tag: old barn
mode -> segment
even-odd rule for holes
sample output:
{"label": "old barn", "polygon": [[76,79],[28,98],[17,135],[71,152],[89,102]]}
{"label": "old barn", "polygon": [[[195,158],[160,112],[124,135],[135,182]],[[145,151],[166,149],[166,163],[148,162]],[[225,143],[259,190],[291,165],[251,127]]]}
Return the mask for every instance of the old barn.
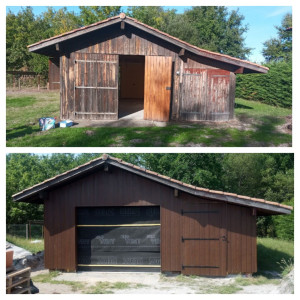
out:
{"label": "old barn", "polygon": [[60,87],[61,107],[61,119],[84,119],[114,120],[140,112],[139,116],[143,119],[161,121],[178,120],[187,121],[210,120],[228,120],[233,118],[234,114],[235,86],[235,74],[248,73],[267,73],[268,68],[230,56],[201,49],[178,39],[127,16],[123,14],[44,40],[28,46],[29,51],[49,56],[49,89],[56,89]]}
{"label": "old barn", "polygon": [[256,226],[256,217],[264,215],[291,214],[291,207],[277,203],[224,192],[195,187],[106,155],[102,157],[40,183],[13,196],[14,201],[44,204],[45,267],[52,270],[74,271],[79,270],[136,269],[158,270],[165,272],[213,276],[224,276],[228,274],[253,273],[257,271]]}

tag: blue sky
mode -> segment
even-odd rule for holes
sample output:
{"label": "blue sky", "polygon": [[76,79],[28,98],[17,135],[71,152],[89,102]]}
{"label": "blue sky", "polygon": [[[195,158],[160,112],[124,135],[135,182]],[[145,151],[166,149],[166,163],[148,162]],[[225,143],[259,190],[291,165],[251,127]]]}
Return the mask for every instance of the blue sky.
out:
{"label": "blue sky", "polygon": [[[245,36],[245,42],[247,47],[253,48],[251,55],[249,56],[249,60],[254,62],[261,63],[264,59],[261,53],[263,46],[264,42],[272,37],[276,37],[276,30],[274,26],[280,25],[283,17],[286,13],[292,13],[292,6],[228,6],[229,11],[238,8],[241,14],[245,16],[244,24],[248,24],[248,30]],[[187,6],[165,6],[165,8],[175,8],[178,13],[182,13],[187,9],[191,7]],[[48,8],[44,6],[33,6],[34,13],[38,15]],[[13,13],[17,13],[22,8],[19,6],[7,6],[6,12],[10,9]],[[78,6],[67,6],[68,10],[73,11],[76,13],[80,12]],[[60,6],[55,6],[56,10],[62,7]],[[123,10],[126,11],[126,7],[124,5]]]}

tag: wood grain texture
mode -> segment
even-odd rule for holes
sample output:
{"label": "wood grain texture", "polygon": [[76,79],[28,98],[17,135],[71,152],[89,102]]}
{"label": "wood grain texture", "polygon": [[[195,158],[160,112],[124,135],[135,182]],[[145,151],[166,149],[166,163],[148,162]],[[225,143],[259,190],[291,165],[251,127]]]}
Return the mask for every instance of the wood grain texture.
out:
{"label": "wood grain texture", "polygon": [[172,62],[172,57],[154,56],[146,56],[145,63],[145,77],[144,100],[144,119],[150,120],[161,121],[169,121],[170,115],[171,82]]}
{"label": "wood grain texture", "polygon": [[[63,186],[52,189],[44,203],[45,233],[45,268],[52,269],[75,271],[77,266],[76,227],[76,207],[133,206],[160,206],[161,240],[161,272],[181,272],[185,274],[190,274],[210,276],[223,276],[227,274],[250,273],[256,272],[256,222],[250,208],[226,204],[193,196],[184,192],[179,192],[178,197],[174,196],[174,189],[152,181],[148,179],[110,165],[109,171],[105,172],[101,169],[83,177],[70,182]],[[182,241],[182,238],[191,238],[214,239],[212,240],[188,240]],[[186,268],[182,266],[191,266]]]}
{"label": "wood grain texture", "polygon": [[[103,29],[99,35],[95,32],[83,37],[80,44],[70,41],[66,48],[70,55],[63,55],[65,65],[60,67],[66,71],[61,73],[61,117],[74,117],[76,109],[82,109],[89,113],[78,115],[74,118],[101,119],[115,119],[117,115],[99,115],[99,112],[108,112],[111,108],[115,111],[118,104],[111,102],[112,92],[104,92],[97,90],[84,90],[74,92],[75,78],[80,72],[84,72],[74,61],[74,57],[85,54],[90,57],[105,55],[122,55],[164,57],[171,57],[173,64],[171,74],[171,90],[168,109],[164,107],[159,111],[156,101],[152,100],[156,106],[152,110],[150,103],[146,112],[146,118],[151,118],[152,112],[154,118],[172,120],[194,121],[207,120],[227,120],[233,118],[234,105],[235,77],[229,65],[196,55],[185,51],[184,56],[179,57],[180,48],[148,33],[142,31],[129,25],[123,30],[118,26],[113,26],[109,29]],[[87,70],[86,77],[92,77],[92,85],[96,77],[99,83],[105,82],[107,74],[111,74],[119,71],[110,69],[114,67],[110,63],[105,66],[86,63]],[[190,80],[181,74],[185,69],[198,70],[206,70],[207,74],[200,79],[194,76],[189,76]],[[161,97],[165,97],[161,90],[156,90],[148,84],[148,91]],[[158,66],[152,65],[152,72],[159,70],[158,75],[162,73],[160,68],[164,66],[157,59]],[[231,78],[227,80],[214,77],[224,75],[224,71]],[[156,85],[155,77],[150,78],[145,72],[145,86],[147,77],[152,80],[151,85]],[[83,99],[81,103],[76,103],[73,97]],[[169,109],[169,117],[165,117]],[[182,76],[184,82],[179,80]],[[67,71],[69,67],[72,71]],[[183,70],[181,67],[183,62]]]}
{"label": "wood grain texture", "polygon": [[53,58],[49,58],[49,69],[48,74],[49,90],[59,90],[60,88],[60,70],[59,57],[51,57]]}
{"label": "wood grain texture", "polygon": [[118,115],[118,55],[112,55],[89,53],[75,53],[75,57],[74,62],[76,71],[75,74],[75,78],[71,80],[76,83],[74,88],[75,116],[76,119],[117,119]]}

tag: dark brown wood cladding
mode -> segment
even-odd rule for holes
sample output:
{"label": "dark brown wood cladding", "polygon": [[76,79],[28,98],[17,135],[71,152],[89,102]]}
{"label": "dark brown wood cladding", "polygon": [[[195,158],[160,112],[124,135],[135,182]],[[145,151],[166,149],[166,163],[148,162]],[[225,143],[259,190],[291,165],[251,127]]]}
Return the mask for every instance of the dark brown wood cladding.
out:
{"label": "dark brown wood cladding", "polygon": [[49,90],[59,90],[60,88],[60,72],[59,57],[54,57],[49,59],[49,69],[48,76]]}
{"label": "dark brown wood cladding", "polygon": [[[172,81],[171,87],[170,118],[174,120],[227,120],[233,117],[234,86],[235,82],[231,72],[236,71],[227,64],[218,62],[211,59],[203,58],[190,54],[186,50],[184,56],[179,56],[181,48],[151,35],[129,25],[123,31],[118,24],[111,26],[110,30],[103,29],[100,34],[95,33],[89,34],[78,43],[71,41],[67,44],[62,45],[62,50],[65,54],[61,56],[61,118],[80,118],[79,115],[75,115],[74,98],[75,79],[74,74],[75,56],[82,55],[115,55],[116,60],[119,61],[119,56],[123,55],[142,56],[162,56],[171,58],[173,65],[171,77]],[[182,73],[189,69],[201,69],[207,75],[202,78],[194,76],[184,76]],[[87,64],[86,74],[87,78],[96,76],[97,71]],[[84,115],[84,118],[93,119],[99,118],[99,112],[94,114],[90,113]],[[223,76],[225,71],[228,77],[221,78],[216,78],[217,75]],[[95,97],[95,92],[90,91],[90,98]],[[205,84],[206,91],[201,90]],[[214,72],[212,77],[209,76],[210,72]]]}
{"label": "dark brown wood cladding", "polygon": [[[159,205],[161,214],[161,272],[181,272],[185,274],[195,274],[213,276],[222,276],[228,273],[251,273],[256,271],[256,254],[255,221],[250,209],[200,198],[181,192],[175,197],[174,189],[109,165],[109,171],[100,170],[49,192],[48,198],[44,201],[45,217],[45,267],[49,269],[60,269],[70,271],[75,271],[77,266],[76,241],[76,207],[127,206]],[[219,239],[202,242],[187,240],[183,242],[182,238],[208,238]],[[219,268],[196,268],[200,264],[206,264]],[[185,265],[193,267],[185,269]],[[195,213],[195,211],[202,211],[202,213]],[[206,215],[205,211],[212,211]]]}

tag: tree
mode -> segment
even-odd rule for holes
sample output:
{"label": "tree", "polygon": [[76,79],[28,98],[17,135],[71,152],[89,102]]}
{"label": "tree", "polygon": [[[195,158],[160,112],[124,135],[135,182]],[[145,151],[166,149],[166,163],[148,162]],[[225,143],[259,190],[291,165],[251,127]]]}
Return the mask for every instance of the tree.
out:
{"label": "tree", "polygon": [[163,28],[166,16],[168,13],[168,11],[166,11],[160,6],[129,6],[127,9],[127,15],[138,20],[143,23],[160,30]]}
{"label": "tree", "polygon": [[262,51],[263,55],[267,62],[290,61],[292,60],[292,31],[287,29],[292,27],[292,14],[286,14],[283,19],[280,26],[274,26],[277,30],[277,38],[272,38],[268,40],[264,43],[264,47]]}
{"label": "tree", "polygon": [[83,26],[91,24],[120,14],[121,10],[121,6],[79,6],[80,10],[79,19],[80,17],[81,25]]}
{"label": "tree", "polygon": [[[287,204],[293,206],[294,202],[293,188],[294,184],[294,155],[289,153],[283,154],[222,154],[196,153],[188,154],[184,153],[162,154],[111,154],[128,162],[129,162],[192,185],[215,190],[220,190]],[[48,179],[101,156],[101,154],[55,154],[49,155],[7,154],[7,175],[6,182],[7,196],[6,200],[7,208],[7,223],[25,223],[31,219],[43,219],[43,207],[25,203],[18,203],[12,202],[12,195],[24,189]],[[289,216],[266,216],[257,218],[257,232],[259,236],[279,237],[285,239],[293,239],[293,213]]]}
{"label": "tree", "polygon": [[197,40],[193,43],[197,46],[209,50],[225,54],[244,59],[251,53],[251,49],[246,47],[244,42],[245,38],[243,36],[248,30],[247,26],[241,25],[244,18],[237,10],[234,10],[229,13],[227,8],[223,6],[198,6],[184,12],[188,20],[196,30],[197,35],[192,38]]}

